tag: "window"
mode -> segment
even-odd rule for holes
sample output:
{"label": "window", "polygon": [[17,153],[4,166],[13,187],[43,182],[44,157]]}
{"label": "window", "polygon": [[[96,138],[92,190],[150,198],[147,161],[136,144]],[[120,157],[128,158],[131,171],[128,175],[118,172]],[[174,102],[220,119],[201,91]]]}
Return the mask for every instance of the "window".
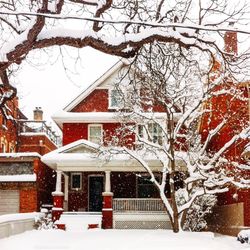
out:
{"label": "window", "polygon": [[146,125],[138,125],[138,136],[142,138],[148,138],[148,140],[153,141],[151,142],[158,143],[160,145],[162,145],[163,141],[163,135],[161,127],[158,124],[154,123],[150,123]]}
{"label": "window", "polygon": [[102,125],[95,124],[91,124],[89,125],[88,134],[88,140],[97,144],[100,144],[102,141]]}
{"label": "window", "polygon": [[109,92],[109,108],[118,108],[122,107],[123,100],[121,91],[120,91],[117,89],[111,89]]}
{"label": "window", "polygon": [[154,183],[150,181],[150,177],[148,176],[138,176],[137,179],[137,197],[140,198],[154,198],[158,197],[158,192],[156,187]]}
{"label": "window", "polygon": [[81,173],[72,173],[71,176],[71,189],[74,190],[81,190],[82,188],[82,177]]}

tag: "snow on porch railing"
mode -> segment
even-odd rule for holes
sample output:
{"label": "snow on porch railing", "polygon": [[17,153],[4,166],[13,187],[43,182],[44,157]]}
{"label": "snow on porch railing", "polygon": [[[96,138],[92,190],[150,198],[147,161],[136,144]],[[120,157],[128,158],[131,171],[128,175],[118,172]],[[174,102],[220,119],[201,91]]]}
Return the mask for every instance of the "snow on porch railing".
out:
{"label": "snow on porch railing", "polygon": [[120,212],[139,211],[156,211],[154,212],[161,211],[166,211],[166,210],[163,203],[161,199],[151,198],[117,198],[113,199],[113,210],[116,212]]}
{"label": "snow on porch railing", "polygon": [[62,145],[61,144],[60,136],[58,136],[56,132],[52,129],[52,127],[47,125],[45,121],[27,120],[20,120],[18,121],[19,133],[21,135],[28,135],[30,136],[43,133],[47,135],[52,142],[58,146]]}

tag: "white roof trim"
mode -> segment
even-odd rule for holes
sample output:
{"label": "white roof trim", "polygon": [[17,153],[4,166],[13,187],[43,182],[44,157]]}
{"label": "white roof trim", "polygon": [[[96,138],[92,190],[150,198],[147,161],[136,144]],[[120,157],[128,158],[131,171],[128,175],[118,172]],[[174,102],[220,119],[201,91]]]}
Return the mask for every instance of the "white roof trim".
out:
{"label": "white roof trim", "polygon": [[[53,169],[59,169],[65,171],[103,171],[107,170],[118,171],[145,171],[145,170],[138,161],[132,158],[127,154],[122,153],[112,156],[110,160],[108,160],[103,156],[98,156],[96,151],[92,153],[90,152],[74,153],[66,152],[68,151],[82,144],[82,145],[98,150],[100,147],[100,145],[81,139],[60,148],[49,153],[45,155],[41,158],[42,161]],[[145,161],[149,163],[155,171],[161,171],[162,165],[155,155],[151,154],[147,154],[146,156],[143,156]],[[177,162],[180,167],[185,166],[185,161],[182,159],[186,157],[186,152],[179,152]]]}
{"label": "white roof trim", "polygon": [[86,147],[87,148],[91,149],[96,150],[101,146],[99,145],[84,139],[81,139],[74,142],[68,144],[50,152],[44,155],[41,159],[43,162],[46,161],[47,158],[50,158],[54,156],[55,155],[68,152],[68,151],[73,149],[82,145]]}
{"label": "white roof trim", "polygon": [[123,66],[128,64],[128,60],[124,59],[121,59],[116,63],[100,77],[98,79],[85,89],[76,97],[62,110],[66,111],[70,111],[76,106],[90,94],[94,90],[102,83],[108,78],[117,70]]}
{"label": "white roof trim", "polygon": [[[60,111],[58,112],[52,116],[52,118],[62,129],[62,124],[65,123],[80,123],[78,122],[85,123],[117,123],[121,122],[121,120],[118,112],[70,112]],[[166,113],[160,112],[150,113],[152,112],[144,112],[145,116],[154,118],[155,119],[167,119],[167,117]],[[178,114],[176,114],[177,118]]]}
{"label": "white roof trim", "polygon": [[0,181],[3,182],[35,182],[37,178],[36,175],[37,174],[22,174],[18,175],[0,175]]}

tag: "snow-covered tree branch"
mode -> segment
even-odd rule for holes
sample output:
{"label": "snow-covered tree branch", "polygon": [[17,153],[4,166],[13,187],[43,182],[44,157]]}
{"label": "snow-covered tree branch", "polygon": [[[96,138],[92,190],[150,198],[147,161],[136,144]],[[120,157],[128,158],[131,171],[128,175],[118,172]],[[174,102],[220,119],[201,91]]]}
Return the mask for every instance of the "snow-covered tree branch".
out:
{"label": "snow-covered tree branch", "polygon": [[[123,68],[123,73],[126,77],[120,76],[122,80],[117,82],[116,88],[119,95],[119,116],[124,126],[123,131],[135,134],[136,140],[133,148],[116,148],[116,152],[128,154],[139,163],[149,175],[151,180],[156,186],[167,210],[174,231],[178,232],[187,219],[186,215],[196,201],[204,196],[227,192],[232,185],[238,188],[250,188],[248,183],[249,171],[241,172],[241,165],[245,161],[239,158],[242,152],[236,158],[229,154],[235,147],[244,149],[250,138],[250,127],[247,109],[248,105],[247,88],[243,87],[226,73],[221,72],[219,78],[211,78],[207,73],[210,69],[211,65],[204,60],[206,54],[201,55],[196,48],[183,51],[177,44],[166,45],[160,42],[143,46],[127,71]],[[160,162],[161,174],[160,180],[155,177],[159,173],[154,171],[154,165],[145,159],[151,155]],[[176,177],[181,173],[183,185],[176,185]],[[244,111],[235,110],[236,104],[238,108]],[[169,190],[165,189],[168,184]],[[218,140],[223,141],[217,144]]]}
{"label": "snow-covered tree branch", "polygon": [[[207,53],[208,60],[212,60],[215,54],[221,58],[225,69],[238,71],[247,68],[246,59],[248,58],[247,47],[236,55],[224,49],[220,42],[221,33],[227,30],[238,30],[243,33],[249,34],[244,25],[248,24],[245,18],[249,10],[249,6],[247,2],[238,3],[226,0],[205,2],[193,0],[184,1],[174,0],[169,1],[133,0],[126,1],[116,0],[44,0],[38,1],[28,0],[20,1],[0,1],[0,71],[9,74],[12,67],[20,64],[28,57],[31,51],[46,49],[50,47],[64,45],[76,48],[90,47],[106,53],[123,57],[134,57],[143,45],[157,41],[165,43],[178,45],[180,51],[196,48],[202,53]],[[227,60],[229,55],[237,58],[237,62]],[[234,28],[227,25],[231,22],[238,23]],[[5,107],[4,97],[0,107]]]}

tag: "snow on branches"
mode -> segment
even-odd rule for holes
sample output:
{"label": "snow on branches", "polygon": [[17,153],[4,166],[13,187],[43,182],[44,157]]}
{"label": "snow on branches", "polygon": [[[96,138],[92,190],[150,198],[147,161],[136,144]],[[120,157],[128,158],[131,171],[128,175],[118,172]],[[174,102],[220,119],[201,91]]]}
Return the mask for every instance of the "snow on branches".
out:
{"label": "snow on branches", "polygon": [[[110,154],[126,153],[133,159],[139,162],[159,191],[160,196],[167,210],[174,232],[179,231],[186,219],[190,209],[194,209],[195,204],[206,195],[213,195],[225,192],[232,186],[239,188],[249,188],[249,172],[241,156],[247,143],[250,139],[248,84],[234,82],[227,74],[222,74],[219,79],[212,81],[207,73],[211,65],[197,62],[204,61],[204,55],[200,57],[196,47],[184,52],[175,44],[166,45],[161,43],[155,43],[142,47],[130,66],[125,67],[119,81],[115,85],[120,96],[118,116],[124,125],[123,132],[125,137],[130,133],[134,133],[136,140],[134,146],[129,148],[125,147],[118,148]],[[146,160],[149,155],[153,156],[161,167],[156,169],[152,162]],[[181,179],[182,185],[177,185],[177,179]],[[160,171],[161,178],[155,178]],[[116,139],[115,145],[119,145]]]}

